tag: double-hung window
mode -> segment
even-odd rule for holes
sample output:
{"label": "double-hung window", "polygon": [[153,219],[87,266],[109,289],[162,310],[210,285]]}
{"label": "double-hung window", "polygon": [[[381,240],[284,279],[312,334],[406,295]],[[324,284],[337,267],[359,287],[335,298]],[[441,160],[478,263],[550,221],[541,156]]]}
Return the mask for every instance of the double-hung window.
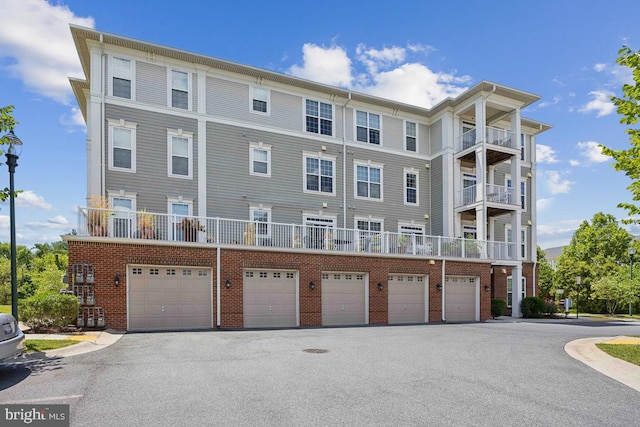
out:
{"label": "double-hung window", "polygon": [[333,136],[333,108],[332,104],[306,99],[305,108],[305,126],[307,132],[316,133],[322,135]]}
{"label": "double-hung window", "polygon": [[189,109],[189,74],[186,72],[175,70],[170,70],[171,96],[171,106],[175,108]]}
{"label": "double-hung window", "polygon": [[[526,211],[526,183],[524,179],[520,182],[520,204],[522,209]],[[508,175],[506,178],[506,185],[508,188],[512,188],[512,181],[511,179]]]}
{"label": "double-hung window", "polygon": [[109,135],[109,169],[131,172],[136,172],[136,130],[137,124],[121,120],[108,119]]}
{"label": "double-hung window", "polygon": [[356,198],[361,198],[379,200],[383,200],[382,181],[382,166],[369,163],[365,164],[359,164],[355,163],[355,173],[356,179],[355,186]]}
{"label": "double-hung window", "polygon": [[415,122],[405,121],[405,149],[408,151],[417,152],[417,126]]}
{"label": "double-hung window", "polygon": [[263,206],[251,206],[250,209],[250,216],[251,220],[256,224],[255,232],[258,239],[258,243],[262,244],[267,243],[260,239],[266,239],[271,237],[271,231],[270,227],[271,217],[271,208]]}
{"label": "double-hung window", "polygon": [[271,176],[271,146],[259,143],[257,144],[251,144],[250,149],[250,175],[269,177]]}
{"label": "double-hung window", "polygon": [[[527,230],[524,226],[521,229],[520,249],[520,253],[521,259],[526,259],[527,253],[526,249],[527,247]],[[510,223],[505,226],[505,234],[507,243],[513,243],[513,237]]]}
{"label": "double-hung window", "polygon": [[335,194],[335,158],[327,156],[319,156],[315,154],[308,153],[304,155],[304,192],[318,193]]}
{"label": "double-hung window", "polygon": [[251,111],[257,113],[262,113],[266,115],[270,114],[269,104],[270,96],[270,92],[268,89],[257,87],[251,87],[251,98],[252,102],[251,107]]}
{"label": "double-hung window", "polygon": [[193,134],[190,132],[186,132],[179,129],[177,130],[168,129],[168,176],[182,178],[193,178]]}
{"label": "double-hung window", "polygon": [[382,220],[374,220],[366,218],[358,219],[360,218],[355,218],[357,229],[361,231],[382,232],[383,224]]}
{"label": "double-hung window", "polygon": [[132,99],[133,64],[131,60],[113,56],[112,59],[112,96],[121,98]]}
{"label": "double-hung window", "polygon": [[356,133],[357,141],[380,145],[380,115],[357,110],[356,113]]}
{"label": "double-hung window", "polygon": [[405,193],[404,204],[417,206],[419,205],[418,194],[418,171],[411,169],[404,169],[404,187]]}
{"label": "double-hung window", "polygon": [[[507,307],[512,307],[513,303],[513,280],[512,276],[508,276],[507,279]],[[526,296],[526,278],[522,276],[522,282],[521,280],[522,285],[521,292],[521,302]]]}

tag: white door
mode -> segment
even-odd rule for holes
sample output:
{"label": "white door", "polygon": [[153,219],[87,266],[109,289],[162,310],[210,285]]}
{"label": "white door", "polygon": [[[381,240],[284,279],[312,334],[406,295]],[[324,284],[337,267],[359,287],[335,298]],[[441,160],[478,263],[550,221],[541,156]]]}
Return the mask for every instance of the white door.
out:
{"label": "white door", "polygon": [[445,280],[445,285],[443,291],[445,294],[445,318],[447,322],[479,321],[479,288],[475,277],[464,277],[448,276]]}
{"label": "white door", "polygon": [[212,273],[210,268],[165,266],[128,266],[128,330],[149,330],[209,328],[213,327],[212,286]]}
{"label": "white door", "polygon": [[249,270],[245,270],[243,284],[243,316],[245,328],[276,327],[294,327],[299,326],[299,319],[298,292],[296,273],[291,271]]}
{"label": "white door", "polygon": [[341,325],[362,325],[368,323],[367,284],[365,275],[360,273],[322,273],[322,280],[321,290],[322,300],[322,325],[334,326]]}
{"label": "white door", "polygon": [[418,323],[423,323],[428,322],[428,305],[426,287],[427,282],[425,276],[419,275],[389,275],[388,280],[388,324]]}

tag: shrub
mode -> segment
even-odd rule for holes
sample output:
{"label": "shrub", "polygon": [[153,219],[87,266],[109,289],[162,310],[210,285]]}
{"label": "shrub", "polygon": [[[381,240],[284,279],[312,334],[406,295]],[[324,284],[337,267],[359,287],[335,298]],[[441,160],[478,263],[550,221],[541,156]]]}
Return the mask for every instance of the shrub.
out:
{"label": "shrub", "polygon": [[558,310],[558,308],[554,302],[546,301],[545,302],[544,314],[550,316],[554,315]]}
{"label": "shrub", "polygon": [[491,315],[494,319],[503,315],[504,315],[506,308],[507,304],[506,300],[497,298],[493,298],[492,300],[491,298]]}
{"label": "shrub", "polygon": [[541,317],[545,310],[545,303],[543,299],[539,297],[525,297],[521,303],[521,309],[523,317],[528,318],[537,318]]}
{"label": "shrub", "polygon": [[74,323],[78,314],[79,303],[77,297],[73,295],[58,294],[52,293],[42,293],[33,296],[24,300],[19,301],[19,306],[20,320],[27,326],[35,331],[60,328]]}

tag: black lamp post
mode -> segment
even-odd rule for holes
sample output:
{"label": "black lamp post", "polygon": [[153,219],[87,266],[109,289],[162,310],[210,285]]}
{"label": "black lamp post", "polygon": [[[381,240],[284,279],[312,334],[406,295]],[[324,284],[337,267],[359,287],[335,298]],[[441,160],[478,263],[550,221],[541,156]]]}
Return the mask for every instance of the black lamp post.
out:
{"label": "black lamp post", "polygon": [[630,246],[628,250],[628,252],[630,259],[630,290],[629,311],[629,315],[631,318],[632,314],[632,310],[633,288],[633,266],[634,256],[636,252],[636,251],[635,247],[631,246]]}
{"label": "black lamp post", "polygon": [[14,178],[15,168],[18,166],[17,161],[19,157],[18,150],[22,147],[22,142],[14,133],[12,129],[5,137],[5,139],[9,144],[9,148],[6,153],[7,163],[9,169],[10,179],[10,242],[11,282],[12,308],[12,314],[18,322],[18,307],[17,303],[18,299],[17,283],[16,236],[15,202],[14,185]]}

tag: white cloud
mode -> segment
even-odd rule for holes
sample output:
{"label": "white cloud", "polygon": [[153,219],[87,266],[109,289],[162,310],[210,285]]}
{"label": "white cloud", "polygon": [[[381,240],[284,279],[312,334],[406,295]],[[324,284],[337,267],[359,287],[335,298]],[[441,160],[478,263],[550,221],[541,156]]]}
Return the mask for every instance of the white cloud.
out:
{"label": "white cloud", "polygon": [[35,221],[26,222],[25,225],[28,227],[32,228],[47,229],[60,230],[69,228],[69,222],[64,216],[58,215],[48,219],[45,222]]}
{"label": "white cloud", "polygon": [[546,210],[550,208],[553,202],[553,198],[541,198],[537,199],[536,204],[538,212],[541,212]]}
{"label": "white cloud", "polygon": [[570,161],[569,159],[569,163],[570,165],[575,167],[580,166],[581,162],[580,161],[575,159],[571,159]]}
{"label": "white cloud", "polygon": [[0,215],[0,229],[4,230],[8,230],[10,226],[10,217],[7,215]]}
{"label": "white cloud", "polygon": [[60,118],[60,122],[61,124],[70,128],[85,128],[86,126],[81,110],[77,107],[72,107],[69,114],[63,114]]}
{"label": "white cloud", "polygon": [[[356,63],[349,58],[345,49],[337,46],[325,47],[307,43],[303,47],[303,64],[290,67],[289,71],[292,75],[328,84],[340,86],[369,94],[423,107],[429,108],[448,97],[454,97],[465,91],[472,80],[470,76],[456,76],[455,72],[435,72],[423,64],[407,61],[408,51],[413,53],[419,49],[414,46],[407,48],[395,46],[377,49],[361,44],[356,48]],[[361,71],[356,70],[356,64],[362,64]]]}
{"label": "white cloud", "polygon": [[38,195],[31,190],[25,190],[17,195],[15,200],[16,202],[16,206],[19,207],[34,208],[46,210],[52,210],[53,206],[45,201],[44,197]]}
{"label": "white cloud", "polygon": [[555,150],[549,146],[542,144],[536,144],[536,159],[538,163],[556,163],[560,160],[557,159]]}
{"label": "white cloud", "polygon": [[349,87],[352,82],[351,60],[348,56],[345,49],[335,45],[327,48],[310,43],[306,43],[303,47],[303,66],[293,65],[289,70],[292,75],[314,81],[336,86],[345,87]]}
{"label": "white cloud", "polygon": [[564,220],[549,224],[537,224],[537,231],[538,245],[544,249],[562,246],[569,244],[575,232],[583,221],[582,219],[572,219],[568,220]]}
{"label": "white cloud", "polygon": [[599,64],[595,64],[593,68],[596,72],[599,72],[606,71],[608,67],[607,68],[607,64],[603,63],[597,63]]}
{"label": "white cloud", "polygon": [[555,105],[561,102],[563,98],[559,95],[557,95],[553,97],[551,101],[544,101],[538,104],[538,108],[544,108],[548,106]]}
{"label": "white cloud", "polygon": [[613,93],[609,91],[593,91],[588,94],[594,98],[585,105],[578,110],[579,112],[586,113],[593,111],[597,112],[597,117],[600,117],[608,115],[614,112],[615,106],[609,98]]}
{"label": "white cloud", "polygon": [[438,50],[433,47],[433,46],[418,43],[416,44],[408,44],[407,47],[408,50],[413,53],[424,53],[428,54],[429,53]]}
{"label": "white cloud", "polygon": [[607,161],[611,159],[610,157],[602,153],[602,150],[598,143],[593,141],[589,141],[585,142],[578,142],[577,145],[581,155],[586,158],[592,163],[602,163]]}
{"label": "white cloud", "polygon": [[549,191],[552,195],[564,193],[569,193],[572,185],[575,183],[571,181],[562,178],[560,173],[557,171],[547,171],[544,173],[544,177],[546,180],[546,184]]}
{"label": "white cloud", "polygon": [[27,89],[63,104],[68,105],[72,97],[72,93],[68,80],[69,76],[84,77],[69,28],[70,23],[93,28],[95,24],[93,18],[78,17],[65,5],[53,5],[44,0],[1,0],[0,5],[0,14],[2,21],[0,28],[0,59],[2,59],[2,69],[23,82]]}

